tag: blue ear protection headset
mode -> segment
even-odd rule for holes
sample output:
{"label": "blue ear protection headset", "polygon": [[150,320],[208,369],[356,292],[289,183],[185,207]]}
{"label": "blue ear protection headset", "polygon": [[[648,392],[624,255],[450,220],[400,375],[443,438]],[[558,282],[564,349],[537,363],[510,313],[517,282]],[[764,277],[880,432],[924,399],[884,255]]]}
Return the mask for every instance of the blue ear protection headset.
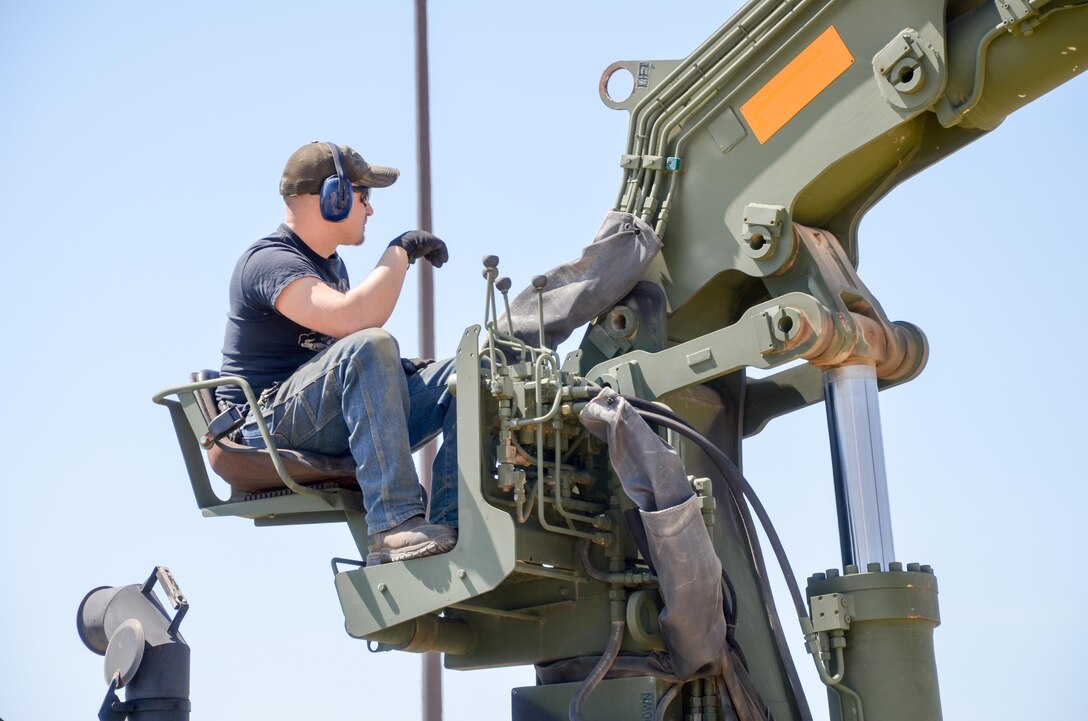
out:
{"label": "blue ear protection headset", "polygon": [[327,142],[326,144],[331,150],[336,172],[324,180],[320,193],[320,208],[322,216],[325,220],[333,222],[340,222],[346,219],[350,213],[353,203],[353,191],[345,170],[340,150],[335,144]]}

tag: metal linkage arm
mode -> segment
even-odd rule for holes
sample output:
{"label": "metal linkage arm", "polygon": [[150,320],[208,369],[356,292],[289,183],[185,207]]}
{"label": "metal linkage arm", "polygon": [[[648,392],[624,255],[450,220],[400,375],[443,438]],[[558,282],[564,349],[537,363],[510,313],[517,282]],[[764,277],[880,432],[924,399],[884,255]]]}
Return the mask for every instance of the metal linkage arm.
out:
{"label": "metal linkage arm", "polygon": [[839,329],[818,351],[804,355],[813,365],[824,369],[861,363],[875,365],[877,378],[888,380],[908,380],[921,372],[928,357],[928,347],[924,334],[914,324],[890,321],[879,302],[859,277],[851,260],[836,237],[827,231],[794,224],[792,237],[784,241],[791,244],[789,261],[764,281],[772,295],[783,295],[792,291],[810,292],[831,312]]}
{"label": "metal linkage arm", "polygon": [[811,296],[801,293],[792,294],[752,307],[734,324],[659,352],[634,351],[599,364],[585,373],[588,381],[608,385],[621,394],[655,399],[671,391],[705,382],[746,367],[771,368],[802,356],[827,342],[823,338],[833,322],[831,315]]}
{"label": "metal linkage arm", "polygon": [[807,293],[793,292],[752,307],[734,324],[657,353],[635,351],[597,365],[586,374],[587,380],[609,385],[620,393],[653,399],[672,391],[708,381],[746,367],[766,369],[776,367],[796,359],[807,359],[816,366],[829,367],[860,362],[871,355],[880,358],[879,368],[888,369],[886,379],[904,380],[920,372],[926,356],[924,335],[910,324],[884,324],[866,315],[827,307]]}

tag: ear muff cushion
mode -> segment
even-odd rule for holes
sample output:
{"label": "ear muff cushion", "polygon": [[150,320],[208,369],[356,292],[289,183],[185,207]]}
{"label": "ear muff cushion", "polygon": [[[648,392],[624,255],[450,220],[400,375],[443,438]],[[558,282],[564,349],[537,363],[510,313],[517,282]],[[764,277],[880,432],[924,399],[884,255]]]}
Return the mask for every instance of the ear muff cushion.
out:
{"label": "ear muff cushion", "polygon": [[331,152],[336,174],[328,177],[323,183],[320,195],[320,210],[324,219],[331,222],[341,222],[349,216],[353,201],[353,195],[342,160],[339,148],[333,143],[326,143]]}
{"label": "ear muff cushion", "polygon": [[324,181],[320,195],[320,208],[322,216],[325,220],[332,222],[340,222],[347,218],[352,207],[353,196],[349,189],[346,193],[342,191],[346,186],[341,184],[339,176],[330,176]]}

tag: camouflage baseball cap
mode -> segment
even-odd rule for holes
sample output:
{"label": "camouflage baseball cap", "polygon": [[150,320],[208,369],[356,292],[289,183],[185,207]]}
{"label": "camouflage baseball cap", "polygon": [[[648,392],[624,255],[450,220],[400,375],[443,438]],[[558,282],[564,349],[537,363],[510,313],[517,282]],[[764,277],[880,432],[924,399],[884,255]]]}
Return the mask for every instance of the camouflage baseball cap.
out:
{"label": "camouflage baseball cap", "polygon": [[[330,176],[335,175],[336,171],[331,149],[327,143],[315,141],[303,146],[294,152],[287,161],[280,183],[280,194],[284,196],[312,194],[320,193],[324,180]],[[400,173],[399,169],[371,165],[366,162],[358,152],[347,146],[339,145],[345,171],[352,184],[375,188],[387,187],[396,181]]]}

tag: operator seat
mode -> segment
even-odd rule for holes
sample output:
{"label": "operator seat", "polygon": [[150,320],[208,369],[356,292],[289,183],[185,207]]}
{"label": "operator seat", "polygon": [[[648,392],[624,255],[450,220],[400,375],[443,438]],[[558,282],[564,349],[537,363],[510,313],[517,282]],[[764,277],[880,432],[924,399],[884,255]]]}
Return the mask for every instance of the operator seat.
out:
{"label": "operator seat", "polygon": [[[253,392],[242,378],[220,375],[217,371],[205,370],[191,374],[190,383],[165,389],[154,396],[153,401],[168,408],[197,504],[205,516],[235,516],[253,519],[257,525],[285,525],[298,523],[347,522],[354,536],[366,539],[366,529],[362,498],[355,476],[356,465],[352,456],[330,456],[277,448],[270,442],[270,449],[249,447],[236,442],[228,434],[208,442],[213,435],[208,426],[221,413],[213,391],[220,385],[240,385],[249,398]],[[207,460],[213,471],[231,486],[231,495],[225,500],[218,495],[210,482],[202,446],[207,446]]]}
{"label": "operator seat", "polygon": [[[269,453],[266,449],[247,446],[232,440],[230,434],[217,440],[207,451],[208,461],[213,471],[227,482],[235,491],[247,494],[284,488],[284,484],[274,466]],[[324,483],[357,490],[356,463],[350,455],[330,456],[287,449],[276,449],[291,477],[301,485]],[[195,391],[196,401],[206,424],[220,413],[213,388],[201,388]],[[220,373],[212,370],[204,370],[190,374],[194,383],[221,377]]]}

